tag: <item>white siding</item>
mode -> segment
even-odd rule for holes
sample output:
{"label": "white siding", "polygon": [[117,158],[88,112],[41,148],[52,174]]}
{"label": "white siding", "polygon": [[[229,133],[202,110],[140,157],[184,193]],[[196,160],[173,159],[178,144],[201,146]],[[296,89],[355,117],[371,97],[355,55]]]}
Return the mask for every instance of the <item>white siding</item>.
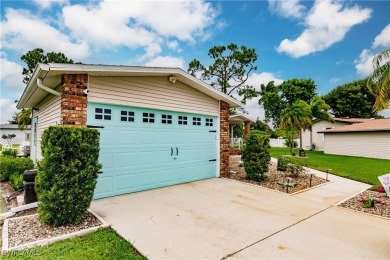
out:
{"label": "white siding", "polygon": [[60,125],[60,97],[49,94],[37,107],[40,111],[33,116],[38,115],[37,134],[37,150],[36,157],[38,161],[42,159],[41,149],[40,144],[41,146],[41,138],[44,130],[50,126],[56,125]]}
{"label": "white siding", "polygon": [[203,114],[208,115],[219,116],[219,102],[195,89],[178,81],[174,84],[170,83],[167,77],[103,77],[89,76],[89,89],[88,102],[92,102],[140,107],[183,112]]}
{"label": "white siding", "polygon": [[[333,123],[325,121],[322,120],[315,123],[312,127],[312,141],[315,145],[317,151],[324,151],[324,134],[322,133],[316,133],[319,131],[325,130],[328,128],[333,128],[341,126],[347,125],[347,123],[339,122],[335,122]],[[310,138],[310,132],[311,131],[307,130],[306,131],[302,131],[302,145],[303,149],[307,149],[307,150],[311,149]]]}
{"label": "white siding", "polygon": [[365,132],[335,133],[331,133],[325,134],[325,154],[333,154],[354,156],[374,158],[385,159],[390,159],[390,131],[386,132]]}

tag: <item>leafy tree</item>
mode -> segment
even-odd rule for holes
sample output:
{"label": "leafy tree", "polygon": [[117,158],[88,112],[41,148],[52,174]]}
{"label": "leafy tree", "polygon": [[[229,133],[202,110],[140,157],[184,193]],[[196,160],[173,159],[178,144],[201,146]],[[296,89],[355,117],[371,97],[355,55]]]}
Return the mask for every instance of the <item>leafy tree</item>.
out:
{"label": "leafy tree", "polygon": [[74,63],[72,59],[67,58],[63,53],[59,52],[58,53],[52,52],[45,54],[44,55],[44,50],[40,48],[36,48],[36,49],[29,51],[20,58],[26,63],[27,67],[28,68],[23,68],[23,70],[22,74],[24,75],[23,82],[27,85],[38,63]]}
{"label": "leafy tree", "polygon": [[16,135],[14,134],[3,134],[2,137],[2,139],[4,139],[9,143],[7,144],[11,144],[12,139],[16,137]]}
{"label": "leafy tree", "polygon": [[270,132],[271,130],[271,129],[268,124],[260,120],[256,120],[256,122],[252,123],[251,124],[251,129],[255,130],[259,130],[267,132]]}
{"label": "leafy tree", "polygon": [[18,128],[21,130],[24,130],[25,127],[29,125],[31,125],[31,119],[32,109],[28,108],[26,109],[22,109],[18,114],[16,119],[17,119]]}
{"label": "leafy tree", "polygon": [[341,117],[360,118],[373,118],[381,117],[371,110],[375,103],[375,97],[370,91],[367,86],[367,79],[366,79],[356,81],[344,84],[335,88],[323,97],[325,101],[331,108],[331,113],[336,117],[343,118]]}
{"label": "leafy tree", "polygon": [[248,48],[244,46],[239,47],[235,44],[232,43],[226,46],[214,46],[209,50],[208,55],[214,62],[210,66],[206,67],[197,59],[192,60],[189,64],[188,72],[194,76],[199,76],[201,80],[209,81],[212,86],[226,94],[231,95],[235,93],[235,90],[241,96],[243,96],[243,103],[247,99],[254,97],[257,95],[254,87],[246,84],[250,73],[258,68],[254,64],[258,57],[255,49]]}
{"label": "leafy tree", "polygon": [[292,106],[296,102],[300,100],[305,101],[308,105],[316,95],[316,87],[315,82],[311,79],[292,79],[285,81],[279,86],[275,86],[273,80],[266,85],[261,85],[259,104],[264,107],[266,120],[268,121],[272,120],[273,125],[276,129],[280,125],[282,116],[288,108]]}
{"label": "leafy tree", "polygon": [[390,49],[388,49],[383,51],[374,57],[373,62],[374,71],[370,77],[368,78],[367,85],[370,90],[375,96],[375,102],[373,106],[373,111],[379,111],[388,108],[390,100],[390,61],[385,62],[387,63],[381,64],[385,59],[390,60]]}
{"label": "leafy tree", "polygon": [[251,180],[260,181],[264,180],[266,177],[265,173],[268,171],[269,163],[271,158],[270,153],[269,137],[267,135],[263,135],[255,134],[251,133],[245,140],[246,145],[242,152],[242,158],[244,161],[244,165],[246,173],[246,178]]}
{"label": "leafy tree", "polygon": [[[311,107],[303,100],[298,100],[284,111],[282,115],[280,124],[280,128],[286,131],[292,131],[295,129],[300,132],[302,128],[304,130],[309,129],[312,124],[312,120],[313,116],[311,111]],[[293,139],[288,139],[289,143],[293,143]],[[291,148],[291,153],[293,154],[292,146]],[[301,144],[302,146],[302,139]],[[291,138],[291,136],[288,137]]]}

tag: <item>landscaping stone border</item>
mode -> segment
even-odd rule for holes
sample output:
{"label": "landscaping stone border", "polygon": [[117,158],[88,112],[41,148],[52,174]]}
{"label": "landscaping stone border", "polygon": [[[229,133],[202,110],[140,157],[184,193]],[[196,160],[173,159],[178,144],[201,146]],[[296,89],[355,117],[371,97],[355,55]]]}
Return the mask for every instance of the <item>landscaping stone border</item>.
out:
{"label": "landscaping stone border", "polygon": [[[86,229],[71,233],[62,235],[56,237],[45,239],[40,240],[22,245],[17,245],[19,246],[9,248],[8,246],[9,242],[8,231],[9,220],[7,218],[4,222],[2,236],[2,255],[8,254],[8,252],[26,249],[38,246],[42,246],[51,244],[55,242],[75,237],[80,236],[97,231],[100,228],[106,228],[110,225],[105,221],[96,213],[90,209],[87,210],[102,223],[101,225]],[[15,219],[26,218],[30,216],[22,216],[14,218]]]}

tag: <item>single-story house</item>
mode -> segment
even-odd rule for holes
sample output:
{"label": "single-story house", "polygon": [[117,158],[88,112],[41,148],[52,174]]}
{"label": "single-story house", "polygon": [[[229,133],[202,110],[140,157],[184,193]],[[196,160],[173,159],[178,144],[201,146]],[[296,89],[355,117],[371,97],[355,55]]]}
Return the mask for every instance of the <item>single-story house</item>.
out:
{"label": "single-story house", "polygon": [[324,151],[324,134],[320,131],[324,130],[331,129],[342,126],[360,123],[364,122],[371,119],[363,118],[334,118],[334,123],[328,121],[322,120],[314,120],[313,124],[311,128],[313,130],[302,130],[302,148],[308,150],[312,149],[312,145],[315,144],[315,150],[320,151]]}
{"label": "single-story house", "polygon": [[[240,149],[243,142],[243,138],[239,137],[234,136],[234,126],[238,124],[243,124],[244,126],[244,137],[248,135],[250,132],[250,124],[255,122],[255,121],[246,115],[242,114],[237,114],[235,115],[230,115],[229,119],[230,129],[230,155],[236,155],[240,154]],[[238,144],[239,148],[235,147],[236,144]]]}
{"label": "single-story house", "polygon": [[120,66],[73,64],[39,64],[35,70],[18,103],[17,108],[33,108],[33,116],[31,157],[34,161],[42,159],[40,147],[42,133],[48,127],[54,125],[80,126],[98,129],[101,134],[99,159],[103,166],[103,173],[99,176],[94,198],[102,198],[202,179],[229,175],[229,108],[241,107],[242,103],[210,86],[179,68],[163,68]]}
{"label": "single-story house", "polygon": [[[12,144],[22,144],[28,142],[30,142],[31,136],[31,126],[26,126],[24,130],[20,130],[16,124],[0,124],[0,137],[4,136],[2,135],[14,134],[17,136],[10,140],[11,145]],[[1,144],[8,144],[7,140],[1,138],[0,141]]]}
{"label": "single-story house", "polygon": [[390,118],[385,119],[374,119],[361,123],[343,126],[331,129],[321,131],[318,133],[323,133],[325,137],[325,147],[324,152],[327,154],[332,154],[354,156],[373,158],[386,159],[390,160]]}

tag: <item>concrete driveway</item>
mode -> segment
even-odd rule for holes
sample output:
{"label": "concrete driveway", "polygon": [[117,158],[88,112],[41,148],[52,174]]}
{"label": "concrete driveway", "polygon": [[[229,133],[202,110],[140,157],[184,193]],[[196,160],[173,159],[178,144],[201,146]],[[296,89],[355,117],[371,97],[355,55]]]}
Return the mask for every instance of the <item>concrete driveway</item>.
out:
{"label": "concrete driveway", "polygon": [[289,195],[269,190],[256,186],[225,179],[211,179],[94,201],[91,208],[105,219],[119,234],[135,246],[139,251],[150,259],[220,259],[225,257],[242,258],[352,258],[390,259],[390,242],[389,221],[378,217],[370,216],[344,209],[333,207],[334,203],[355,193],[362,191],[367,185],[351,181],[340,192],[333,186],[337,181],[297,195]]}

